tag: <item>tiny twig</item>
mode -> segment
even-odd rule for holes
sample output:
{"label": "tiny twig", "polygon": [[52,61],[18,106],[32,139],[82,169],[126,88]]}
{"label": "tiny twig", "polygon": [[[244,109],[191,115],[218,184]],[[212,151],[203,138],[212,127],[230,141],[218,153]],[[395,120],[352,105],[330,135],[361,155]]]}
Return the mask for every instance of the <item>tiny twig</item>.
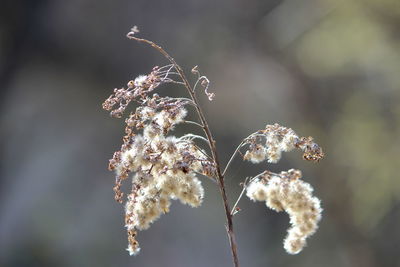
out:
{"label": "tiny twig", "polygon": [[236,208],[247,187],[247,182],[249,178],[250,177],[246,177],[245,181],[243,183],[243,188],[240,194],[231,211],[231,214],[232,216],[236,214],[237,213]]}
{"label": "tiny twig", "polygon": [[[196,105],[193,101],[192,99],[181,97],[175,98],[171,97],[168,99],[171,99],[181,101],[186,101],[192,105],[192,106],[196,106]],[[180,82],[175,82],[181,84],[183,83]]]}
{"label": "tiny twig", "polygon": [[251,134],[242,140],[241,142],[237,147],[234,152],[231,156],[222,174],[225,175],[227,170],[228,170],[236,155],[238,153],[242,155],[239,149],[245,145],[247,140],[252,137],[255,136],[265,136],[261,134],[260,134],[256,132]]}
{"label": "tiny twig", "polygon": [[170,80],[168,80],[164,82],[177,84],[184,85],[184,83],[177,81],[173,80],[169,78],[168,79]]}
{"label": "tiny twig", "polygon": [[186,134],[179,138],[181,140],[185,140],[187,138],[191,140],[195,139],[199,139],[204,141],[208,143],[208,139],[207,139],[204,137],[199,135],[193,134]]}
{"label": "tiny twig", "polygon": [[187,120],[184,120],[183,123],[191,124],[196,125],[202,128],[204,128],[204,126],[196,122]]}
{"label": "tiny twig", "polygon": [[225,175],[225,174],[237,153],[239,152],[241,151],[239,151],[242,146],[243,146],[246,139],[244,139],[237,147],[232,155],[229,160],[223,172],[223,175]]}
{"label": "tiny twig", "polygon": [[[246,190],[247,186],[252,182],[260,177],[260,176],[265,174],[265,172],[263,172],[251,178],[247,177],[243,183],[243,188],[231,211],[232,216],[236,214],[237,213],[236,208],[243,195]],[[279,174],[269,171],[267,172],[272,175],[280,176]]]}
{"label": "tiny twig", "polygon": [[196,149],[210,160],[212,161],[212,158],[204,151],[198,146],[195,143],[188,140],[180,140],[177,142],[187,142],[185,143],[193,145]]}
{"label": "tiny twig", "polygon": [[205,76],[199,76],[194,86],[193,87],[193,91],[195,91],[199,82],[204,79],[204,80],[208,81],[209,84],[209,81],[207,77]]}
{"label": "tiny twig", "polygon": [[165,71],[165,75],[163,79],[162,80],[166,79],[168,77],[169,73],[170,72],[173,67],[174,69],[174,67],[171,63],[171,65],[167,71]]}

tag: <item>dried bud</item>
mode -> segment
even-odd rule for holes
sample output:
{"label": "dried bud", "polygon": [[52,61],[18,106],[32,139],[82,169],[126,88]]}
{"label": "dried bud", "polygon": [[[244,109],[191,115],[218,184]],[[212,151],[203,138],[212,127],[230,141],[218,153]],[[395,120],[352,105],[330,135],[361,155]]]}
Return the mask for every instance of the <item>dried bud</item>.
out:
{"label": "dried bud", "polygon": [[134,33],[139,33],[140,32],[138,27],[135,25],[134,25],[132,29],[131,27],[131,33],[136,34]]}
{"label": "dried bud", "polygon": [[198,66],[197,65],[193,67],[191,71],[193,74],[198,74],[199,73]]}

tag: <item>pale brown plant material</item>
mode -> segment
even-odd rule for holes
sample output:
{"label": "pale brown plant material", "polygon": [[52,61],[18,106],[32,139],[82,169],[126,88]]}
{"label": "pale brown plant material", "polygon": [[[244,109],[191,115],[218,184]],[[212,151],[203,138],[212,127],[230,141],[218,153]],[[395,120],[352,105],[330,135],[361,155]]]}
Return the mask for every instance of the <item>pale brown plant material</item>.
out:
{"label": "pale brown plant material", "polygon": [[[183,70],[167,52],[156,44],[148,40],[136,37],[138,30],[136,26],[128,33],[127,38],[150,45],[163,55],[170,63],[162,67],[156,66],[146,75],[140,75],[127,83],[127,88],[114,89],[114,93],[103,103],[103,108],[110,112],[111,116],[121,118],[130,103],[134,103],[138,106],[125,120],[126,126],[121,149],[115,153],[109,164],[109,169],[116,172],[116,177],[114,189],[116,202],[125,203],[125,224],[128,236],[128,250],[131,255],[137,254],[140,249],[136,236],[138,230],[145,230],[164,213],[168,213],[172,199],[179,199],[182,203],[195,207],[201,205],[204,195],[204,191],[199,177],[204,176],[216,181],[222,197],[226,218],[226,225],[234,266],[239,266],[232,217],[241,210],[237,205],[244,193],[253,201],[265,201],[268,208],[278,211],[285,211],[289,214],[291,225],[284,243],[284,247],[288,253],[295,254],[301,251],[306,243],[306,239],[316,231],[321,215],[320,201],[311,194],[313,190],[309,184],[301,180],[301,171],[292,169],[278,174],[267,170],[241,183],[243,189],[231,211],[227,200],[224,176],[235,156],[246,147],[243,159],[256,164],[266,160],[270,163],[278,163],[283,153],[296,148],[302,150],[304,159],[317,162],[325,156],[321,148],[314,142],[312,137],[300,137],[291,129],[275,124],[269,125],[245,138],[237,147],[223,171],[218,158],[216,144],[196,96],[200,87],[211,102],[216,95],[209,91],[210,80],[205,76],[201,75],[197,65],[191,71],[196,77],[196,81],[192,87]],[[153,91],[167,83],[183,86],[188,94],[189,98],[162,97]],[[179,137],[169,134],[177,124],[188,123],[201,127],[205,136],[189,133]],[[132,187],[126,198],[121,189],[123,181],[131,177]],[[198,122],[185,120],[189,106],[194,108],[198,118]],[[202,149],[196,144],[198,140],[207,141],[209,152]]]}

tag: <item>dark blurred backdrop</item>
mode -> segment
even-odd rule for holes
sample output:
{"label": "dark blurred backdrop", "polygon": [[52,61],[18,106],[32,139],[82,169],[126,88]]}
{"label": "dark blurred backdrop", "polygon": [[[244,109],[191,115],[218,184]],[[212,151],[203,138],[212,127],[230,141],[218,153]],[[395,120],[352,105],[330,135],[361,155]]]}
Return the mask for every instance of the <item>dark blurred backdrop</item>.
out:
{"label": "dark blurred backdrop", "polygon": [[[219,0],[152,1],[38,0],[1,1],[0,16],[0,138],[1,142],[0,205],[0,266],[232,266],[224,225],[224,215],[217,188],[207,180],[202,180],[207,192],[203,205],[195,210],[174,202],[170,213],[161,217],[149,230],[139,233],[142,250],[138,256],[131,258],[125,250],[127,243],[123,220],[123,208],[113,200],[114,175],[106,170],[108,159],[119,148],[123,131],[123,120],[112,119],[100,106],[114,88],[166,61],[150,48],[126,39],[125,35],[133,25],[139,25],[141,35],[162,44],[187,71],[197,64],[210,81],[217,98],[211,103],[201,97],[224,164],[242,138],[269,123],[277,122],[293,128],[301,135],[312,135],[325,150],[327,157],[318,164],[303,162],[299,153],[286,153],[279,164],[271,166],[266,164],[253,165],[237,160],[226,178],[230,200],[234,201],[240,190],[238,183],[268,167],[275,171],[298,168],[303,170],[304,179],[315,187],[315,195],[322,200],[324,211],[319,229],[300,255],[287,255],[281,245],[290,221],[286,214],[277,214],[260,203],[252,203],[245,197],[240,204],[242,211],[234,218],[242,266],[391,266],[400,266],[400,181],[398,172],[400,145],[400,0]],[[178,129],[178,135],[187,129]]]}

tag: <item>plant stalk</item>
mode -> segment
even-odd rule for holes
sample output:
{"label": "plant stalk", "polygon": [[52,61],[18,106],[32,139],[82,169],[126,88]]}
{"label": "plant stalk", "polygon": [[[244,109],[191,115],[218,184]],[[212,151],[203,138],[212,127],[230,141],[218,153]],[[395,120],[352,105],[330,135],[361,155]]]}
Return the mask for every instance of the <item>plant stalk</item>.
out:
{"label": "plant stalk", "polygon": [[232,216],[230,210],[226,192],[223,173],[221,171],[221,166],[219,161],[216,147],[216,143],[213,137],[210,129],[198,101],[194,91],[185,75],[183,70],[167,52],[162,48],[153,42],[146,39],[139,38],[134,36],[135,32],[131,32],[126,36],[130,39],[145,43],[151,46],[161,53],[174,67],[178,73],[184,84],[191,98],[195,105],[196,111],[201,122],[204,131],[207,137],[209,145],[215,165],[216,169],[216,174],[218,182],[219,189],[222,199],[225,212],[226,220],[226,229],[230,245],[233,262],[235,267],[239,267],[239,263],[237,251],[237,246],[234,233]]}

